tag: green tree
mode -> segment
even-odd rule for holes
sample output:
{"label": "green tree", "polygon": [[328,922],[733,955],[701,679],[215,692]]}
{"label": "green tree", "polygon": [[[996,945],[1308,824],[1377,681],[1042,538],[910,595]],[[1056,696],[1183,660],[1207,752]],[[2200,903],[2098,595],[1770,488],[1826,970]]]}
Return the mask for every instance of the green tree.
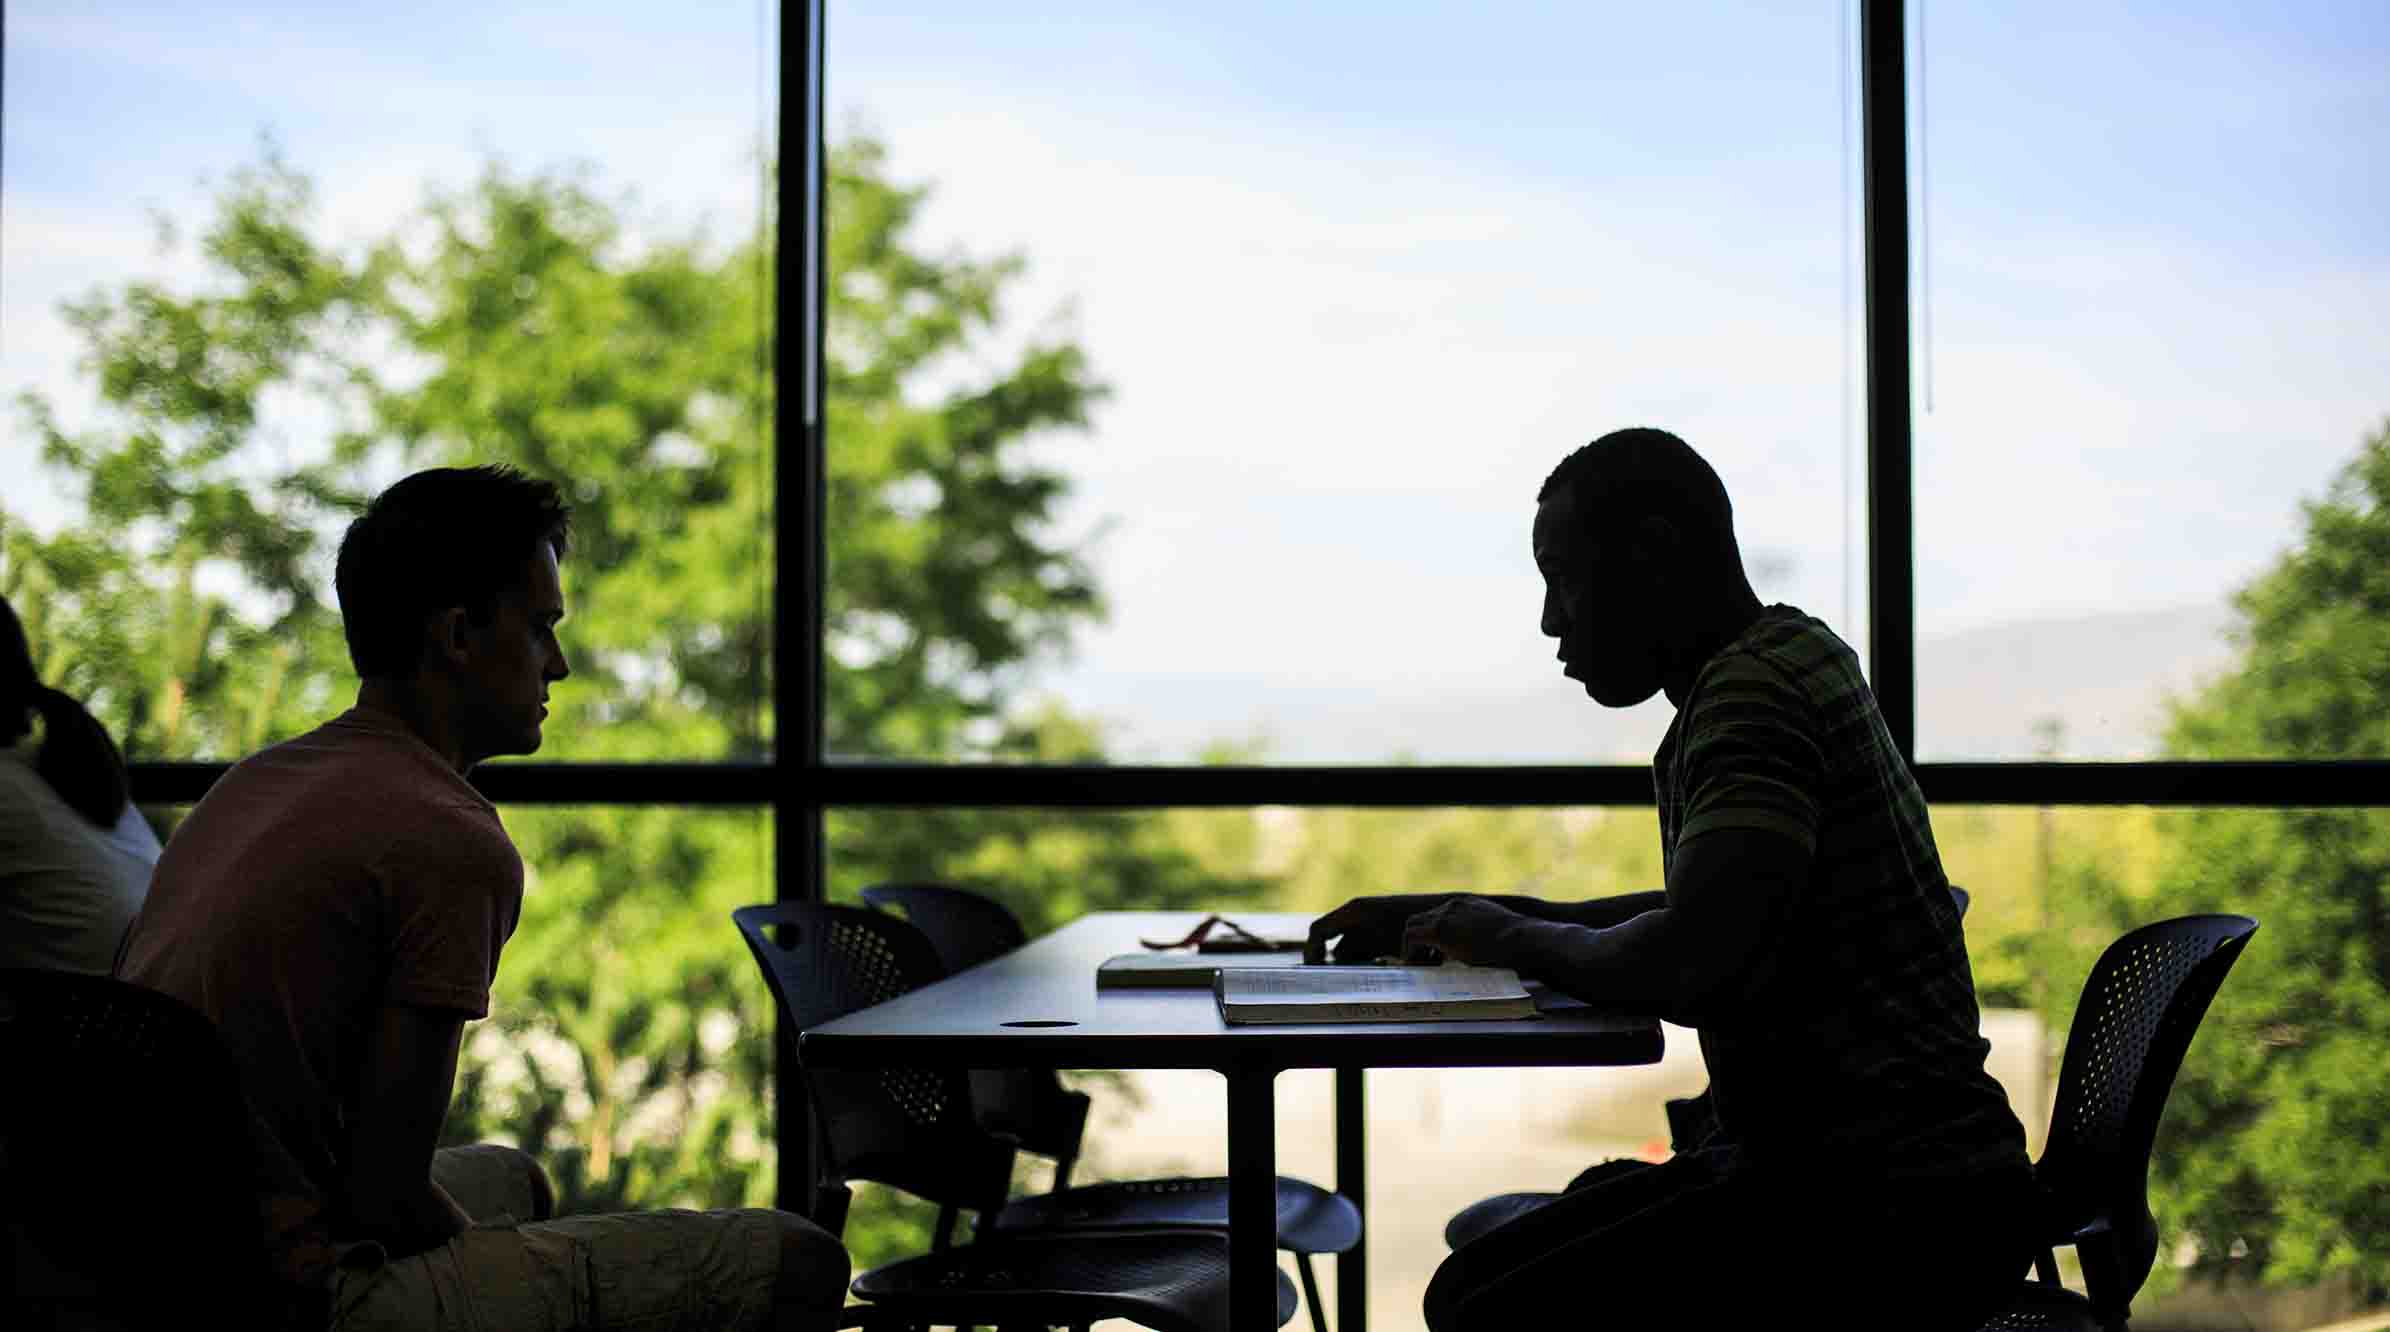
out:
{"label": "green tree", "polygon": [[355,408],[357,332],[381,306],[389,256],[331,254],[300,225],[312,201],[308,184],[271,155],[231,178],[200,248],[224,280],[223,289],[185,295],[142,282],[65,307],[108,422],[97,430],[69,432],[39,394],[18,404],[46,465],[74,479],[83,501],[78,521],[45,538],[0,508],[0,587],[20,610],[46,676],[96,707],[132,758],[179,758],[236,752],[319,717],[334,695],[322,663],[339,657],[339,631],[312,559],[325,510],[346,496],[328,466],[259,473],[257,440],[273,396],[305,381],[330,411]]}
{"label": "green tree", "polygon": [[[2061,864],[2051,962],[2078,979],[2113,932],[2148,920],[2207,910],[2251,915],[2262,927],[2221,991],[2186,1060],[2167,1109],[2152,1167],[2153,1206],[2167,1234],[2192,1241],[2195,1272],[2289,1286],[2342,1277],[2377,1291],[2390,1280],[2390,1089],[2381,1053],[2390,1046],[2390,814],[2365,808],[2269,810],[2214,808],[2161,813],[2155,886],[2143,891],[2092,863]],[[2236,595],[2238,666],[2174,709],[2168,751],[2177,758],[2377,759],[2390,753],[2390,424],[2369,437],[2322,498],[2306,504],[2300,543]],[[2076,994],[2054,995],[2053,1024],[2068,1020]]]}
{"label": "green tree", "polygon": [[[545,758],[628,760],[756,756],[769,750],[770,337],[770,246],[645,235],[583,175],[489,170],[358,246],[320,240],[308,181],[270,154],[227,186],[198,242],[209,272],[187,290],[136,282],[71,307],[102,411],[89,428],[69,428],[39,395],[19,404],[45,460],[82,498],[79,518],[45,537],[0,508],[0,586],[25,614],[46,675],[91,701],[136,758],[230,757],[307,728],[345,704],[355,685],[327,596],[331,540],[377,485],[419,466],[504,461],[563,483],[577,506],[565,636],[577,677],[559,690]],[[879,145],[855,139],[830,158],[828,736],[839,754],[1101,762],[1097,728],[1025,696],[1039,663],[1101,609],[1085,560],[1049,530],[1068,478],[1031,462],[1023,444],[1081,426],[1101,390],[1073,341],[1041,333],[1013,346],[1002,298],[1024,261],[927,254],[911,231],[925,191],[892,182]],[[755,811],[559,807],[505,811],[532,877],[489,1020],[471,1035],[447,1137],[510,1137],[544,1153],[567,1209],[763,1202],[770,1197],[769,998],[727,922],[729,909],[772,892],[767,821]],[[999,811],[840,814],[832,822],[833,883],[843,895],[874,879],[916,874],[999,885],[1036,928],[1093,907],[1250,899],[1259,883],[1178,848],[1172,814],[1123,812],[1071,817]],[[921,1238],[912,1219],[858,1208],[858,1260]]]}

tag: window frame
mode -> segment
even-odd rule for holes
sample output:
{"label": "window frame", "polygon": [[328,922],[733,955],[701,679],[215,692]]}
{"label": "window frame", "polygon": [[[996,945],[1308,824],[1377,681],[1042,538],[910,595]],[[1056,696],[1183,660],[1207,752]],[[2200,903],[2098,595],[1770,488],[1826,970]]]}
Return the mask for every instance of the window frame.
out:
{"label": "window frame", "polygon": [[[777,172],[775,223],[779,253],[800,259],[776,265],[776,328],[796,327],[800,336],[775,338],[775,385],[797,384],[774,419],[774,755],[764,762],[510,763],[483,767],[473,780],[492,800],[509,804],[760,806],[772,810],[776,898],[819,902],[826,882],[825,815],[830,809],[888,807],[1095,809],[1258,806],[1473,807],[1644,806],[1652,799],[1648,765],[1222,767],[895,763],[825,757],[821,655],[826,558],[823,372],[826,130],[824,112],[825,0],[780,0],[778,143],[803,145],[802,170]],[[2390,761],[1915,762],[1914,564],[1906,35],[1903,0],[1857,0],[1860,23],[1870,674],[1891,733],[1932,804],[2390,807]],[[229,764],[144,762],[131,765],[132,788],[143,803],[195,803]],[[781,1206],[802,1211],[808,1199],[786,1182],[810,1177],[810,1131],[779,1133]],[[780,1125],[800,1124],[804,1105],[788,1031],[781,1031],[774,1084]]]}

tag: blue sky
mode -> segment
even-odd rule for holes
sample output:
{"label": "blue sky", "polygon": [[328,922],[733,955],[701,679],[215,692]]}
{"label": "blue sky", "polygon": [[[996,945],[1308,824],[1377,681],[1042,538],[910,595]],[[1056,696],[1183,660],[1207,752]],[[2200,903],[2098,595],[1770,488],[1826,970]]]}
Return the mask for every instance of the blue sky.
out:
{"label": "blue sky", "polygon": [[[1844,338],[1857,281],[1837,4],[1043,4],[1027,19],[981,3],[831,5],[831,114],[883,136],[898,174],[938,186],[924,225],[937,242],[1029,256],[1015,333],[1060,320],[1116,389],[1089,436],[1041,445],[1081,480],[1068,525],[1092,537],[1115,614],[1047,677],[1069,700],[1122,719],[1127,743],[1175,753],[1206,734],[1272,733],[1287,757],[1382,758],[1428,713],[1529,696],[1548,723],[1480,758],[1643,750],[1665,717],[1654,707],[1591,740],[1538,635],[1525,531],[1535,483],[1566,448],[1618,423],[1668,424],[1711,453],[1733,490],[1763,594],[1795,600],[1864,640],[1858,565],[1857,362]],[[2376,4],[2000,4],[1923,10],[1922,283],[1920,385],[1935,401],[1918,423],[1919,619],[1928,634],[2100,609],[2215,606],[2291,536],[2296,508],[2390,411],[2390,229],[2383,228],[2390,11]],[[56,301],[135,276],[193,272],[153,252],[150,213],[196,219],[212,178],[254,159],[261,130],[316,181],[334,234],[370,236],[435,183],[461,184],[491,155],[522,168],[581,161],[656,230],[753,224],[758,107],[770,91],[754,5],[409,6],[70,6],[10,5],[0,224],[0,390],[43,389],[75,415],[85,403]],[[59,513],[10,419],[0,469],[12,512]],[[1305,718],[1343,707],[1338,740],[1305,740]]]}

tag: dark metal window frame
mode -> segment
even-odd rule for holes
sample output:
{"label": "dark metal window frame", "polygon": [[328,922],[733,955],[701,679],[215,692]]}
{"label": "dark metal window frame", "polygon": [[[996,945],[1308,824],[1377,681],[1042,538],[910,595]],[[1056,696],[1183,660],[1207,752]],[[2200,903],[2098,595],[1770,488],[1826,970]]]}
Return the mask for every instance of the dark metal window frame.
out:
{"label": "dark metal window frame", "polygon": [[[826,881],[824,815],[829,808],[1030,807],[1062,810],[1257,806],[1359,807],[1643,805],[1652,798],[1645,766],[1009,766],[830,761],[825,755],[821,659],[826,542],[823,386],[825,125],[824,102],[825,0],[781,0],[779,143],[802,146],[801,170],[777,172],[777,250],[798,260],[776,264],[776,326],[799,334],[775,339],[775,383],[785,387],[775,425],[774,605],[776,756],[764,763],[506,763],[482,768],[474,780],[496,802],[516,804],[768,806],[776,832],[776,896],[819,901]],[[1861,0],[1870,651],[1874,687],[1902,753],[1914,757],[1915,682],[1905,30],[1901,0]],[[1928,801],[1944,804],[2390,806],[2390,760],[2327,762],[1913,763]],[[131,777],[144,803],[195,802],[227,765],[216,763],[136,763]],[[783,1206],[804,1196],[784,1183],[809,1177],[808,1133],[779,1133]],[[784,1033],[775,1100],[790,1125],[803,1107]]]}

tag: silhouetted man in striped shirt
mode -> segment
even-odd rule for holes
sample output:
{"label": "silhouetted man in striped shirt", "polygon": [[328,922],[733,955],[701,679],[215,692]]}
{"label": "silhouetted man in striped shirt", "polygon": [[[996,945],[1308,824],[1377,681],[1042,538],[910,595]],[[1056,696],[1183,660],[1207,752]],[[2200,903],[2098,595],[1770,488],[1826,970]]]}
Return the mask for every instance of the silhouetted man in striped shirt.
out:
{"label": "silhouetted man in striped shirt", "polygon": [[1395,952],[1509,967],[1589,1002],[1638,1008],[1696,1028],[1712,1080],[1719,1129],[1708,1141],[1656,1166],[1597,1165],[1559,1195],[1504,1195],[1464,1211],[1447,1230],[1455,1248],[1430,1285],[1425,1312],[1434,1332],[1543,1326],[1557,1308],[1602,1318],[1659,1313],[1675,1326],[1766,1325],[1794,1308],[1829,1309],[1838,1326],[1965,1327],[2014,1287],[2029,1260],[2033,1185],[2021,1127],[1985,1064],[1971,972],[1923,799],[1849,647],[1821,622],[1788,605],[1762,606],[1744,574],[1727,493],[1712,467],[1666,431],[1632,428],[1604,436],[1564,459],[1539,492],[1532,551],[1547,588],[1540,622],[1568,676],[1604,707],[1629,708],[1662,691],[1678,711],[1653,760],[1665,866],[1665,890],[1576,903],[1455,894],[1360,898],[1323,917],[1311,931],[1315,956],[1335,937],[1340,959]]}

